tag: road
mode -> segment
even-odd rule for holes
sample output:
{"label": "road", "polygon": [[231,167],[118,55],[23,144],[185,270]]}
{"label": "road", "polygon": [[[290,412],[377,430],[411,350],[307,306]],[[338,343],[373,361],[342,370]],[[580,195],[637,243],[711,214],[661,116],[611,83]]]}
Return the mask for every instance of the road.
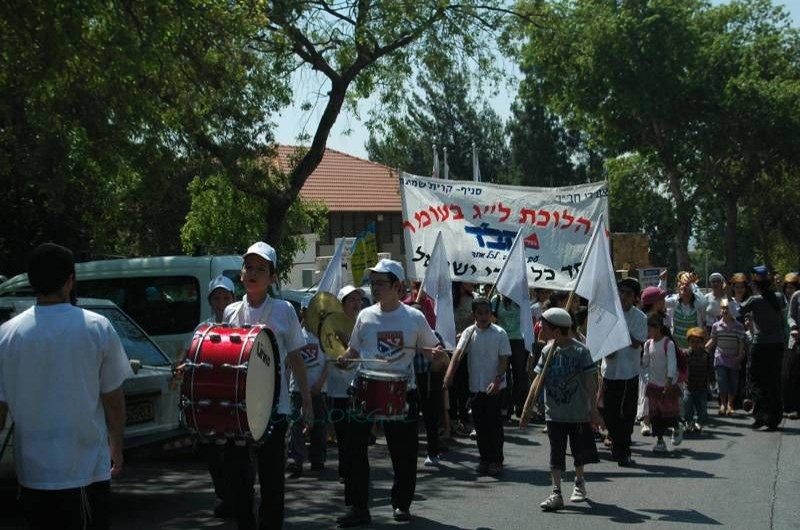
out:
{"label": "road", "polygon": [[[462,438],[451,443],[440,470],[419,467],[417,491],[412,508],[413,522],[404,525],[409,529],[441,530],[448,529],[609,528],[634,523],[649,528],[683,529],[700,525],[743,529],[800,528],[800,422],[785,421],[780,432],[752,432],[747,426],[751,420],[743,417],[725,418],[712,417],[713,424],[701,435],[688,435],[684,443],[663,457],[652,454],[653,439],[634,434],[635,468],[621,468],[609,460],[609,452],[600,446],[601,463],[587,467],[588,503],[570,504],[560,513],[542,513],[537,505],[549,494],[548,443],[538,424],[521,431],[510,425],[506,427],[506,469],[500,478],[478,477],[474,472],[478,452],[474,442]],[[235,529],[233,522],[216,519],[209,513],[214,499],[209,478],[202,462],[194,457],[146,458],[128,462],[123,477],[114,482],[112,496],[113,528],[122,530],[169,529]],[[328,467],[320,473],[307,472],[298,479],[287,479],[287,529],[333,529],[335,517],[342,513],[343,488],[336,480],[334,446],[329,453]],[[385,444],[381,440],[370,449],[373,483],[371,502],[374,529],[403,527],[392,520],[389,499],[391,470]],[[22,528],[22,518],[9,495],[2,499],[0,522],[2,528]],[[565,496],[571,491],[572,472],[568,472],[564,486]]]}

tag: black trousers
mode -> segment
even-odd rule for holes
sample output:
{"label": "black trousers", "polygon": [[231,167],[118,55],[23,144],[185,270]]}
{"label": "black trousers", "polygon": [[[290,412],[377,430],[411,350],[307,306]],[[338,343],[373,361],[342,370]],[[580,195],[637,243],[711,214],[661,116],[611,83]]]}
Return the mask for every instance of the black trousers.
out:
{"label": "black trousers", "polygon": [[253,458],[258,471],[261,499],[257,529],[262,530],[273,530],[282,528],[284,515],[286,449],[285,439],[287,428],[286,416],[281,414],[273,414],[270,424],[271,433],[266,436],[261,444],[240,446],[230,442],[225,446],[225,469],[228,476],[228,488],[239,530],[249,530],[257,528],[253,512],[254,484],[254,471]]}
{"label": "black trousers", "polygon": [[782,402],[784,412],[800,412],[800,347],[796,346],[792,349],[786,349],[784,353],[783,369],[782,374]]}
{"label": "black trousers", "polygon": [[[524,339],[514,339],[510,341],[512,355],[510,361],[510,371],[512,378],[511,382],[512,406],[518,417],[521,416],[531,383],[526,369],[529,353],[524,349]],[[512,415],[510,409],[508,415]]]}
{"label": "black trousers", "polygon": [[[349,433],[347,417],[351,404],[351,398],[330,397],[329,403],[328,421],[333,424],[336,436],[337,443],[338,463],[338,477],[344,478],[345,459],[346,455]],[[348,507],[351,504],[347,503]]]}
{"label": "black trousers", "polygon": [[426,431],[427,453],[428,456],[438,456],[440,451],[439,438],[438,431],[443,403],[443,393],[442,388],[444,375],[442,370],[438,372],[418,372],[416,376],[419,407],[422,413]]}
{"label": "black trousers", "polygon": [[[383,421],[383,427],[392,463],[394,478],[391,494],[392,507],[408,510],[413,498],[416,485],[418,438],[418,406],[416,389],[406,394],[409,407],[407,419],[398,421]],[[366,417],[352,411],[348,416],[349,435],[345,465],[345,500],[357,509],[368,509],[370,470],[368,455],[368,438],[373,422]]]}
{"label": "black trousers", "polygon": [[465,424],[470,423],[469,408],[470,393],[469,388],[468,364],[467,359],[463,359],[456,370],[453,380],[453,383],[449,390],[449,418],[451,422],[451,428],[455,428],[456,421]]}
{"label": "black trousers", "polygon": [[472,412],[477,439],[477,444],[481,462],[490,463],[503,463],[503,452],[504,439],[503,422],[503,417],[501,413],[501,399],[499,393],[492,396],[482,392],[474,395],[472,402]]}
{"label": "black trousers", "polygon": [[228,487],[226,479],[224,453],[225,455],[225,444],[219,444],[200,442],[200,448],[205,458],[212,481],[216,497],[223,501],[228,501]]}
{"label": "black trousers", "polygon": [[612,456],[617,459],[630,457],[631,453],[631,437],[636,417],[639,387],[639,379],[638,375],[630,379],[620,380],[603,379],[603,402],[602,415],[612,441]]}
{"label": "black trousers", "polygon": [[43,490],[20,487],[20,501],[30,528],[34,530],[50,530],[54,529],[75,530],[104,530],[109,528],[110,481],[101,481],[79,488],[56,490]]}
{"label": "black trousers", "polygon": [[753,414],[756,418],[766,422],[767,426],[776,427],[782,419],[781,382],[781,372],[783,357],[783,343],[774,344],[754,344],[752,350],[751,373],[752,390],[755,403]]}

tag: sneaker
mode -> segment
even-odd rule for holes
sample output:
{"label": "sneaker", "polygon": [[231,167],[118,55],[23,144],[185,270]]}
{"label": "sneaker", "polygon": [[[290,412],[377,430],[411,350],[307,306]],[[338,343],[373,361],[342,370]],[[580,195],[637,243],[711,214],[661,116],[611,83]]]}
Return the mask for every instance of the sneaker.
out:
{"label": "sneaker", "polygon": [[703,426],[698,422],[697,421],[694,425],[694,431],[698,433],[698,434],[702,433]]}
{"label": "sneaker", "polygon": [[654,447],[653,450],[654,453],[666,453],[667,451],[667,447],[663,439],[659,437],[659,438]]}
{"label": "sneaker", "polygon": [[488,473],[489,467],[489,463],[487,462],[480,462],[476,468],[476,472],[481,475],[484,475]]}
{"label": "sneaker", "polygon": [[434,455],[434,456],[428,455],[430,456],[427,456],[424,462],[424,466],[427,467],[435,467],[439,465],[439,457]]}
{"label": "sneaker", "polygon": [[557,492],[553,492],[547,499],[540,504],[540,508],[544,511],[556,511],[561,509],[564,507],[564,503],[563,498],[561,494]]}
{"label": "sneaker", "polygon": [[587,497],[586,489],[585,485],[585,481],[576,481],[573,490],[572,494],[570,498],[570,502],[581,502],[586,501]]}
{"label": "sneaker", "polygon": [[626,456],[620,458],[617,463],[619,467],[627,468],[636,466],[635,465],[635,463],[630,456]]}
{"label": "sneaker", "polygon": [[400,508],[395,508],[393,512],[393,517],[395,521],[402,522],[407,522],[411,520],[411,515],[409,510],[404,510]]}
{"label": "sneaker", "polygon": [[359,509],[351,507],[345,515],[337,518],[336,522],[340,528],[348,528],[361,526],[369,524],[371,521],[371,515],[367,509]]}
{"label": "sneaker", "polygon": [[652,432],[649,424],[645,422],[642,422],[641,431],[642,436],[650,436]]}
{"label": "sneaker", "polygon": [[718,413],[720,416],[724,416],[725,415],[727,410],[725,405],[721,405],[719,408]]}
{"label": "sneaker", "polygon": [[683,440],[685,427],[683,423],[679,421],[677,427],[673,431],[672,435],[671,440],[672,445],[677,446],[681,444]]}
{"label": "sneaker", "polygon": [[469,434],[469,438],[472,440],[476,440],[477,438],[477,433],[475,429],[472,429],[470,433]]}

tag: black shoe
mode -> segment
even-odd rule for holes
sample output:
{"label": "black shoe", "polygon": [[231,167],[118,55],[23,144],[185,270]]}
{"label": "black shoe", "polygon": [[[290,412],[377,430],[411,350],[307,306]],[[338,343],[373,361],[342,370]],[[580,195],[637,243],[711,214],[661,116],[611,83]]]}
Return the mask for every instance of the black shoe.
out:
{"label": "black shoe", "polygon": [[289,478],[298,478],[302,473],[302,465],[292,462],[287,465],[286,473],[287,471]]}
{"label": "black shoe", "polygon": [[411,515],[409,510],[404,510],[400,508],[395,508],[393,512],[393,517],[395,521],[400,522],[407,522],[411,520]]}
{"label": "black shoe", "polygon": [[213,511],[215,517],[222,519],[227,519],[233,517],[233,512],[231,504],[221,499],[217,499],[214,506]]}
{"label": "black shoe", "polygon": [[765,426],[766,424],[765,422],[759,419],[757,419],[753,421],[753,422],[750,426],[751,429],[760,429],[760,428]]}
{"label": "black shoe", "polygon": [[360,526],[368,524],[371,522],[371,515],[367,509],[359,509],[351,507],[345,515],[337,518],[336,521],[340,528],[347,528]]}
{"label": "black shoe", "polygon": [[630,456],[625,456],[627,457],[621,457],[617,462],[619,467],[624,467],[626,468],[635,466],[635,461],[632,460]]}

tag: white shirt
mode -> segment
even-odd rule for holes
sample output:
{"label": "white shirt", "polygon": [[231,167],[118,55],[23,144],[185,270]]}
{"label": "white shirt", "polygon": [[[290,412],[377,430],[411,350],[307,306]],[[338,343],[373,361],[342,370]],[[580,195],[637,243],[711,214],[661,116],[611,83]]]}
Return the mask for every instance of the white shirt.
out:
{"label": "white shirt", "polygon": [[416,389],[416,382],[413,361],[415,353],[414,348],[437,346],[439,342],[426,320],[422,312],[404,304],[400,304],[398,308],[389,312],[382,311],[379,303],[360,311],[350,341],[350,347],[358,352],[362,359],[388,359],[388,364],[369,364],[366,369],[401,374],[408,376],[408,390]]}
{"label": "white shirt", "polygon": [[677,363],[676,354],[673,341],[664,337],[658,341],[647,340],[644,345],[642,361],[642,367],[646,368],[645,373],[645,380],[649,383],[653,383],[662,387],[666,385],[666,378],[669,377],[674,384],[676,382],[677,372]]}
{"label": "white shirt", "polygon": [[462,333],[457,349],[467,348],[466,356],[467,356],[470,392],[476,393],[481,392],[486,392],[487,387],[494,381],[497,375],[502,375],[500,389],[507,388],[505,374],[498,374],[500,357],[511,357],[511,351],[510,342],[504,329],[492,323],[485,329],[480,329],[474,323]]}
{"label": "white shirt", "polygon": [[78,488],[97,482],[110,480],[110,454],[106,421],[101,395],[118,389],[133,373],[119,337],[108,319],[95,313],[65,303],[32,307],[5,323],[0,329],[0,401],[7,402],[15,423],[14,457],[19,483],[28,488],[48,490]]}
{"label": "white shirt", "polygon": [[[604,357],[602,361],[602,375],[605,379],[616,380],[626,380],[639,376],[641,368],[641,348],[630,346],[617,351],[612,357]],[[636,341],[644,343],[647,338],[647,316],[633,305],[625,314],[626,322],[630,336]]]}
{"label": "white shirt", "polygon": [[251,324],[268,324],[274,332],[278,344],[281,370],[280,393],[277,413],[282,414],[289,414],[290,410],[287,357],[289,352],[303,348],[306,344],[297,315],[290,303],[286,301],[267,297],[263,304],[256,308],[250,308],[245,294],[244,300],[228,305],[225,309],[223,317],[224,322],[236,325]]}
{"label": "white shirt", "polygon": [[[318,338],[312,333],[303,328],[302,331],[306,344],[300,350],[306,370],[307,383],[309,388],[318,381],[321,376],[327,361],[327,358],[321,348]],[[289,390],[296,393],[300,390],[293,372],[290,379],[290,385]],[[326,392],[326,385],[323,385],[321,392]]]}
{"label": "white shirt", "polygon": [[724,293],[719,297],[715,297],[712,291],[705,295],[706,303],[706,326],[710,327],[721,318],[721,300],[725,297]]}

